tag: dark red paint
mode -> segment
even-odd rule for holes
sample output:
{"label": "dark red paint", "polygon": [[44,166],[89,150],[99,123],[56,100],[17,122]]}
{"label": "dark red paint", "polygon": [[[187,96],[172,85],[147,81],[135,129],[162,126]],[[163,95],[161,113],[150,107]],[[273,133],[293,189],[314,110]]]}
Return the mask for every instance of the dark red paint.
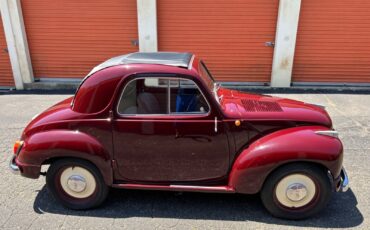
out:
{"label": "dark red paint", "polygon": [[[129,64],[110,67],[99,71],[87,78],[79,89],[74,98],[69,98],[59,103],[37,116],[25,129],[21,138],[24,142],[16,161],[24,177],[37,178],[40,174],[41,165],[49,163],[56,159],[67,157],[72,158],[81,158],[92,162],[101,171],[107,184],[115,187],[128,188],[171,190],[224,192],[255,193],[259,191],[266,177],[275,169],[284,164],[301,161],[313,162],[327,168],[336,180],[342,166],[343,148],[339,139],[315,134],[315,130],[330,130],[333,124],[326,111],[316,106],[292,100],[253,94],[220,88],[217,95],[222,98],[219,105],[210,89],[210,84],[199,75],[199,61],[196,57],[190,69],[162,65],[146,64]],[[155,74],[165,77],[179,77],[191,79],[197,84],[204,94],[210,105],[212,111],[206,116],[149,116],[121,117],[115,110],[123,88],[128,81],[142,75]],[[240,126],[235,125],[236,120],[242,121]],[[217,132],[215,132],[215,118],[217,118]]]}
{"label": "dark red paint", "polygon": [[272,170],[284,164],[295,162],[312,162],[320,164],[330,170],[334,178],[338,178],[342,167],[343,154],[342,156],[343,148],[341,142],[336,138],[314,134],[314,132],[320,130],[326,130],[321,126],[302,126],[292,128],[284,129],[265,136],[254,142],[237,157],[229,176],[229,187],[233,188],[240,193],[257,193],[268,175]]}

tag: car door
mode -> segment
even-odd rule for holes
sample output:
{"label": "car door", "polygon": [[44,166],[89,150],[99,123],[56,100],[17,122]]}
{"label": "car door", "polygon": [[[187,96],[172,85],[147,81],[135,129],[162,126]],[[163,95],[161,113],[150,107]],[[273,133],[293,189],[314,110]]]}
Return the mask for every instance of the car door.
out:
{"label": "car door", "polygon": [[127,83],[121,94],[113,124],[114,157],[116,162],[118,173],[117,178],[125,180],[161,182],[165,181],[172,182],[199,181],[224,177],[229,169],[229,147],[225,128],[208,102],[199,87],[192,80],[179,78],[153,77],[147,76],[134,79]]}

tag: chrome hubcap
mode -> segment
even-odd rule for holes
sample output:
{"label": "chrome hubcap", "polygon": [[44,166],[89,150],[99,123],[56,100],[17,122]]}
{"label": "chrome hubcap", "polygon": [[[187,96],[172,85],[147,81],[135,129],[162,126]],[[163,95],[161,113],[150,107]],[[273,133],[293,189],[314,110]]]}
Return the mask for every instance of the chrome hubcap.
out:
{"label": "chrome hubcap", "polygon": [[65,168],[61,174],[60,179],[60,183],[65,193],[74,198],[82,199],[87,198],[93,194],[97,187],[96,180],[94,176],[91,172],[84,168],[77,166]]}
{"label": "chrome hubcap", "polygon": [[79,175],[73,175],[69,177],[67,182],[68,188],[75,192],[79,193],[80,192],[84,191],[86,188],[86,182],[85,178]]}
{"label": "chrome hubcap", "polygon": [[290,185],[289,185],[286,191],[286,196],[287,196],[289,200],[297,202],[303,199],[307,196],[307,190],[306,186],[300,183],[294,183]]}
{"label": "chrome hubcap", "polygon": [[276,186],[275,191],[275,196],[278,202],[283,206],[290,208],[298,208],[303,207],[307,205],[314,199],[316,192],[316,186],[313,180],[309,176],[302,174],[297,173],[295,174],[291,174],[286,176],[279,181]]}

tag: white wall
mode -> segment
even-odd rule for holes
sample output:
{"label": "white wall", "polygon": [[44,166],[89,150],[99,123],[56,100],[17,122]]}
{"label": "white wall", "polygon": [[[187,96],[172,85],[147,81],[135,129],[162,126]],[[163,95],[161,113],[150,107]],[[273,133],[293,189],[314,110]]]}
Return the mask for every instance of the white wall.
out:
{"label": "white wall", "polygon": [[139,39],[139,50],[142,52],[158,52],[157,31],[157,17],[156,4],[156,0],[137,0],[138,27]]}
{"label": "white wall", "polygon": [[25,31],[21,7],[20,0],[0,0],[0,10],[4,28],[6,41],[13,73],[16,89],[24,89],[24,83],[29,83],[33,82],[33,73],[28,46],[26,33]]}
{"label": "white wall", "polygon": [[272,69],[271,82],[271,87],[290,87],[291,83],[293,63],[294,57],[299,18],[301,2],[301,0],[280,0],[276,33],[275,44]]}

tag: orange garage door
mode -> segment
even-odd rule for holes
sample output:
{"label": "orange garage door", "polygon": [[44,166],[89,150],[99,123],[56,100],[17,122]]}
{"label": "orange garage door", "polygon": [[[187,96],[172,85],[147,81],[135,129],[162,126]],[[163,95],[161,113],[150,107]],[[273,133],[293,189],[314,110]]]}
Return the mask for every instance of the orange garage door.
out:
{"label": "orange garage door", "polygon": [[0,17],[0,87],[14,87],[14,81],[12,73],[10,61],[9,56],[7,50],[7,46],[1,18],[1,14]]}
{"label": "orange garage door", "polygon": [[130,41],[138,38],[137,31],[137,21],[136,0],[111,0],[107,1],[95,0],[84,1],[64,0],[53,1],[47,0],[21,0],[25,25],[30,51],[35,78],[56,77],[68,78],[79,77],[83,77],[97,64],[113,56],[137,51],[138,47],[132,45]]}
{"label": "orange garage door", "polygon": [[293,69],[293,82],[324,82],[355,83],[370,83],[370,1],[362,0],[346,0],[340,1],[330,0],[326,1],[318,0],[307,0],[302,1],[296,51]]}
{"label": "orange garage door", "polygon": [[232,0],[228,1],[220,0],[191,0],[183,1],[162,0],[157,1],[158,31],[159,51],[185,51],[192,52],[202,57],[207,64],[213,74],[219,81],[258,82],[270,82],[271,68],[272,64],[273,48],[265,46],[265,42],[274,41],[278,8],[278,1],[266,0]]}

